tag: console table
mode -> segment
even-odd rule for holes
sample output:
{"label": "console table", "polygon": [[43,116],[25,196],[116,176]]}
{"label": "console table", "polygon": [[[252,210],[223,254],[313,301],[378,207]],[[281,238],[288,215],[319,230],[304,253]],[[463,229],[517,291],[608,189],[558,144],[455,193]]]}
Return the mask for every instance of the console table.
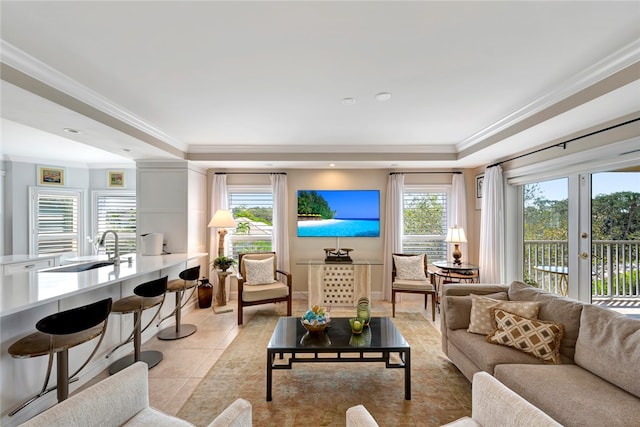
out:
{"label": "console table", "polygon": [[382,261],[364,260],[354,260],[350,263],[327,263],[323,260],[308,259],[296,262],[300,265],[308,265],[308,303],[310,307],[315,305],[324,306],[356,306],[359,298],[364,297],[371,299],[371,265],[382,265]]}

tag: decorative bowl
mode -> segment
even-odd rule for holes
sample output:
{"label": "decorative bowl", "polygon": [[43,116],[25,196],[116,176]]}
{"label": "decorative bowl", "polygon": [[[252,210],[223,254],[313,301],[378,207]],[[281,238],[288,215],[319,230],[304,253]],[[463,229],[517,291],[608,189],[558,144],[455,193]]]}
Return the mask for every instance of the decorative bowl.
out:
{"label": "decorative bowl", "polygon": [[320,323],[319,322],[313,323],[308,323],[310,322],[302,319],[301,318],[301,322],[304,327],[309,333],[314,334],[322,334],[329,324],[328,322]]}

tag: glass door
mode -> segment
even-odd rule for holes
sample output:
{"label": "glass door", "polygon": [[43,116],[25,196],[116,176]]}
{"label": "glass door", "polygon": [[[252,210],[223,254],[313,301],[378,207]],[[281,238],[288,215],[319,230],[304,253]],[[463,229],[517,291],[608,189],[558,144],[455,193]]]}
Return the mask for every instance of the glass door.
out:
{"label": "glass door", "polygon": [[591,173],[590,198],[590,227],[591,231],[590,248],[581,247],[580,257],[584,259],[590,257],[591,262],[582,268],[581,275],[589,276],[591,285],[590,299],[592,303],[604,305],[630,315],[640,317],[640,279],[638,274],[640,253],[640,173],[636,167],[628,170],[609,172]]}
{"label": "glass door", "polygon": [[547,181],[542,181],[524,185],[524,217],[523,280],[528,284],[562,295],[568,295],[569,263],[569,243],[568,239],[569,231],[569,178],[561,178]]}

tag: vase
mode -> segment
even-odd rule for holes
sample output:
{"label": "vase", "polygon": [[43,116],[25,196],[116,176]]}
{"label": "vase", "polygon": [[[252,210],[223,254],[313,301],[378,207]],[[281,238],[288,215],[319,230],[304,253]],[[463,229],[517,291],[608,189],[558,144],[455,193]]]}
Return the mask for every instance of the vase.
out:
{"label": "vase", "polygon": [[356,315],[357,318],[362,319],[365,325],[368,326],[371,318],[370,311],[369,298],[363,297],[358,300]]}
{"label": "vase", "polygon": [[206,278],[202,278],[198,287],[198,302],[199,308],[206,308],[211,307],[213,294],[213,287],[211,283]]}

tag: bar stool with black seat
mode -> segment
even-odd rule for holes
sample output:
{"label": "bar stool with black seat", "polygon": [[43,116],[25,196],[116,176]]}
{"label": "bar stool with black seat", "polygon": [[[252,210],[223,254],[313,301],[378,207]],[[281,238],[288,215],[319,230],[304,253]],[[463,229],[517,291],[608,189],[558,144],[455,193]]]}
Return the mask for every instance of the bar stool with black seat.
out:
{"label": "bar stool with black seat", "polygon": [[[43,318],[36,323],[37,331],[17,341],[9,347],[8,352],[15,358],[28,358],[49,355],[47,371],[43,387],[40,392],[9,413],[11,417],[32,402],[56,388],[58,403],[68,398],[69,390],[69,384],[77,380],[76,376],[89,362],[93,358],[104,338],[112,305],[112,298],[107,298],[94,303],[53,314]],[[68,349],[87,342],[97,337],[101,337],[88,357],[73,374],[69,377]],[[52,369],[54,353],[56,357],[57,380],[55,386],[47,388]]]}
{"label": "bar stool with black seat", "polygon": [[[110,351],[106,357],[108,358],[119,348],[133,340],[134,346],[134,350],[133,354],[125,356],[111,364],[108,370],[111,375],[125,368],[138,361],[143,361],[151,368],[157,365],[163,358],[163,354],[158,351],[141,351],[141,340],[142,334],[153,322],[159,314],[165,299],[167,283],[167,276],[137,285],[133,290],[134,295],[122,298],[113,303],[112,313],[123,314],[133,313],[134,317],[134,327],[132,333],[127,339]],[[158,306],[154,315],[143,329],[142,325],[142,315],[145,310]]]}
{"label": "bar stool with black seat", "polygon": [[[158,338],[162,340],[175,340],[189,336],[196,332],[197,328],[194,324],[181,324],[181,320],[182,308],[186,305],[193,295],[197,287],[197,282],[200,272],[200,265],[183,270],[179,275],[179,279],[175,279],[168,282],[167,287],[167,292],[175,293],[175,308],[172,313],[161,320],[160,323],[169,318],[175,315],[175,326],[165,328],[158,333]],[[191,288],[190,297],[184,298],[185,293]]]}

